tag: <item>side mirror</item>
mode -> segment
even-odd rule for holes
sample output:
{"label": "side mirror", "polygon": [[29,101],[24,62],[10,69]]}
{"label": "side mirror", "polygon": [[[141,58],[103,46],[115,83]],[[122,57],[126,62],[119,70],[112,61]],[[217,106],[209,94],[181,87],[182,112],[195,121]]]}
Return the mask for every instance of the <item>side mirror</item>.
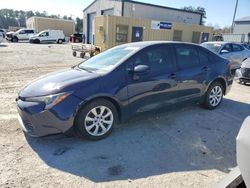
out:
{"label": "side mirror", "polygon": [[223,50],[222,49],[220,53],[223,54],[229,53],[229,51],[224,49]]}
{"label": "side mirror", "polygon": [[138,65],[134,67],[134,71],[132,71],[136,74],[144,74],[148,73],[150,69],[148,65]]}

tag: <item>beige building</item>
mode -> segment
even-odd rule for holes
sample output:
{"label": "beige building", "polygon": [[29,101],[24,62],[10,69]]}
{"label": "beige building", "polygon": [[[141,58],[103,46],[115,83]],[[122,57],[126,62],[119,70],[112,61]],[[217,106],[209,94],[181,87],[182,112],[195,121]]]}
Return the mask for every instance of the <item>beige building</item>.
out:
{"label": "beige building", "polygon": [[143,41],[156,40],[181,41],[199,43],[210,40],[212,36],[213,28],[200,25],[196,24],[189,24],[173,22],[165,21],[161,21],[146,19],[131,18],[127,17],[115,16],[105,16],[99,16],[95,17],[94,22],[93,28],[94,32],[94,44],[101,47],[103,51],[104,50],[120,44],[131,42]]}
{"label": "beige building", "polygon": [[40,32],[40,31],[48,29],[63,30],[65,36],[69,36],[75,32],[75,22],[72,20],[67,20],[51,18],[39,17],[32,17],[28,19],[27,18],[26,24],[27,28],[33,28],[37,31],[35,32]]}

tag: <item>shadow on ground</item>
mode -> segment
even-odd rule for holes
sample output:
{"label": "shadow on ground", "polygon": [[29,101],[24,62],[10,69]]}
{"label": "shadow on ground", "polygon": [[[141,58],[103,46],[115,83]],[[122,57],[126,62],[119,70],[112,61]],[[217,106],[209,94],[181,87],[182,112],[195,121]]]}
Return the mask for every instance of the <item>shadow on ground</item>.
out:
{"label": "shadow on ground", "polygon": [[47,165],[56,169],[78,176],[84,177],[96,182],[100,182],[118,180],[135,179],[175,172],[199,170],[217,169],[224,172],[228,172],[229,168],[236,166],[235,147],[235,139],[242,123],[245,117],[249,115],[250,105],[231,100],[225,99],[219,108],[213,111],[205,110],[196,105],[186,106],[170,107],[152,112],[145,112],[136,116],[129,122],[121,125],[107,138],[103,140],[94,142],[75,138],[68,138],[62,135],[58,135],[41,138],[33,138],[27,137],[28,142],[33,149]]}
{"label": "shadow on ground", "polygon": [[4,44],[0,44],[0,48],[3,47],[7,47],[9,45]]}

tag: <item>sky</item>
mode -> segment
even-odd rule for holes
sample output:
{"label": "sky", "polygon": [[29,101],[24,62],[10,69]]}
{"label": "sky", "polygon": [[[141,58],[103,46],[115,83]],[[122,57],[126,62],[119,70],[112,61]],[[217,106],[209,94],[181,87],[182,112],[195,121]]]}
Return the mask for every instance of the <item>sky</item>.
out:
{"label": "sky", "polygon": [[[153,0],[155,1],[149,0],[136,0],[143,2],[148,3],[177,8],[181,8],[185,6],[192,6],[196,7],[201,6],[205,8],[207,13],[206,25],[220,27],[230,26],[232,23],[233,16],[236,0]],[[82,17],[82,10],[90,4],[94,0],[44,0],[40,1],[36,0],[1,0],[0,9],[5,8],[9,8],[19,10],[30,10],[43,12],[45,10],[50,14],[56,14],[71,16],[74,18],[77,17]],[[250,0],[239,0],[238,8],[237,10],[236,19],[246,16],[250,16]]]}

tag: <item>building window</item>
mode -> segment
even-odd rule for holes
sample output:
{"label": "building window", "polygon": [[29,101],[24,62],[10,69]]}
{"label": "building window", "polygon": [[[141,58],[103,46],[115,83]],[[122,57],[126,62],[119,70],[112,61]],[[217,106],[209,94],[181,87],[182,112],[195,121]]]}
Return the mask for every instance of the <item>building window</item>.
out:
{"label": "building window", "polygon": [[174,30],[173,41],[182,41],[182,30]]}
{"label": "building window", "polygon": [[199,32],[195,32],[194,30],[192,37],[192,42],[195,43],[200,43],[200,39],[201,33]]}
{"label": "building window", "polygon": [[128,41],[128,26],[121,25],[117,25],[116,28],[116,42],[123,43],[129,42]]}

